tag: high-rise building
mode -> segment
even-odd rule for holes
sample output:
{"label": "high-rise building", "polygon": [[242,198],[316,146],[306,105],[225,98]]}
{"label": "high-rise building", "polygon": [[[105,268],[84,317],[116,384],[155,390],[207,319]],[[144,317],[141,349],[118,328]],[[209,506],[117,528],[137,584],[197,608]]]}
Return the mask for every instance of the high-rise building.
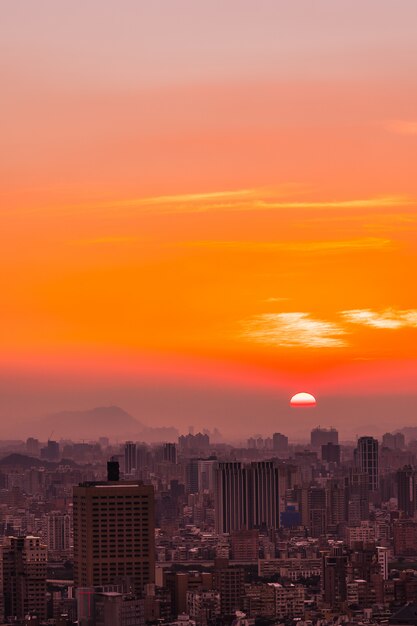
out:
{"label": "high-rise building", "polygon": [[26,441],[26,450],[28,455],[33,456],[38,456],[40,451],[40,444],[38,439],[31,437],[29,437]]}
{"label": "high-rise building", "polygon": [[355,526],[360,525],[361,521],[367,520],[369,516],[369,477],[368,473],[364,472],[360,469],[356,467],[349,469],[349,473],[345,481],[347,496],[347,504],[348,526]]}
{"label": "high-rise building", "polygon": [[346,491],[344,482],[338,479],[329,479],[326,484],[327,500],[327,523],[329,527],[331,526],[333,530],[337,530],[338,526],[347,521]]}
{"label": "high-rise building", "polygon": [[152,486],[133,481],[126,482],[106,482],[84,483],[74,488],[74,508],[73,519],[74,541],[74,579],[76,587],[92,587],[113,584],[115,580],[128,579],[132,581],[135,592],[142,592],[144,585],[154,581],[155,567],[154,544],[154,491]]}
{"label": "high-rise building", "polygon": [[4,598],[6,618],[11,617],[22,620],[28,615],[36,615],[39,620],[45,620],[47,615],[46,592],[47,562],[47,546],[42,544],[39,537],[27,536],[25,537],[6,537],[3,553]]}
{"label": "high-rise building", "polygon": [[251,462],[249,477],[249,528],[257,528],[264,527],[276,530],[279,526],[280,521],[279,517],[280,513],[279,492],[279,470],[277,465],[271,461]]}
{"label": "high-rise building", "polygon": [[347,595],[346,580],[348,558],[341,546],[336,546],[331,549],[330,554],[324,554],[323,559],[322,584],[323,590],[323,601],[332,608],[338,609],[346,599]]}
{"label": "high-rise building", "polygon": [[279,528],[280,514],[279,481],[280,483],[279,466],[272,461],[252,462],[248,467],[239,462],[224,462],[218,463],[215,473],[215,502],[216,528],[218,533],[229,533],[235,530],[248,529],[264,527],[274,529]]}
{"label": "high-rise building", "polygon": [[371,491],[377,491],[379,487],[379,445],[377,440],[370,436],[363,436],[358,439],[357,447],[355,451],[355,456],[356,466],[363,472],[368,474],[369,480],[369,486]]}
{"label": "high-rise building", "polygon": [[214,574],[214,588],[220,592],[221,604],[221,616],[229,616],[235,614],[235,612],[241,609],[242,599],[244,593],[245,575],[245,570],[240,567],[229,566],[227,559],[217,559],[215,563]]}
{"label": "high-rise building", "polygon": [[127,441],[125,445],[124,453],[125,459],[125,474],[130,475],[137,469],[137,448],[135,443],[131,441]]}
{"label": "high-rise building", "polygon": [[330,442],[321,446],[321,457],[323,462],[331,463],[335,463],[336,465],[340,465],[340,455],[341,457],[340,449],[340,445]]}
{"label": "high-rise building", "polygon": [[288,451],[288,437],[280,433],[274,433],[272,438],[273,442],[273,449],[275,452],[282,453],[287,453]]}
{"label": "high-rise building", "polygon": [[175,464],[177,463],[177,447],[175,443],[165,443],[163,446],[163,459],[165,462],[169,462]]}
{"label": "high-rise building", "polygon": [[389,448],[394,450],[401,449],[405,449],[405,439],[404,434],[400,433],[385,433],[382,438],[382,447]]}
{"label": "high-rise building", "polygon": [[333,428],[326,429],[328,428],[315,427],[311,432],[311,447],[315,448],[320,450],[322,445],[329,443],[338,444],[338,431]]}
{"label": "high-rise building", "polygon": [[52,440],[48,440],[46,447],[41,448],[40,452],[41,458],[50,461],[54,462],[59,460],[60,454],[60,447],[58,442]]}
{"label": "high-rise building", "polygon": [[412,466],[408,465],[397,471],[396,478],[397,478],[398,500],[398,509],[403,513],[405,517],[413,517],[416,509],[416,488],[415,471]]}
{"label": "high-rise building", "polygon": [[217,533],[229,533],[234,530],[238,530],[249,527],[248,484],[248,470],[241,462],[219,462],[215,472],[215,524]]}
{"label": "high-rise building", "polygon": [[326,491],[324,488],[317,485],[310,485],[307,491],[308,528],[312,537],[319,537],[326,533],[327,521]]}
{"label": "high-rise building", "polygon": [[53,552],[65,553],[70,551],[71,545],[71,519],[69,514],[54,511],[49,513],[45,516],[46,530],[46,539],[48,551]]}
{"label": "high-rise building", "polygon": [[186,465],[185,488],[187,494],[194,494],[198,493],[199,489],[199,480],[198,482],[199,474],[199,458],[192,458],[188,460]]}
{"label": "high-rise building", "polygon": [[217,459],[214,457],[210,457],[207,459],[199,459],[198,466],[198,486],[199,492],[206,491],[214,492],[214,471],[217,464]]}

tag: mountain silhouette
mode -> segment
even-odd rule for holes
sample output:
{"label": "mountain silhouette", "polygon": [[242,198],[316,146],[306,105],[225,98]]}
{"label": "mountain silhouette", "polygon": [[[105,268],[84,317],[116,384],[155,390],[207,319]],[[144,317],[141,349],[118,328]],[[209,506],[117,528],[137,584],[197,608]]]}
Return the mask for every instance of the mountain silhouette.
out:
{"label": "mountain silhouette", "polygon": [[87,439],[97,439],[102,436],[108,437],[112,439],[125,439],[137,437],[144,429],[144,425],[118,406],[106,406],[86,410],[74,411],[63,411],[47,415],[38,421],[31,423],[30,428],[33,436],[43,439],[70,439],[76,441]]}

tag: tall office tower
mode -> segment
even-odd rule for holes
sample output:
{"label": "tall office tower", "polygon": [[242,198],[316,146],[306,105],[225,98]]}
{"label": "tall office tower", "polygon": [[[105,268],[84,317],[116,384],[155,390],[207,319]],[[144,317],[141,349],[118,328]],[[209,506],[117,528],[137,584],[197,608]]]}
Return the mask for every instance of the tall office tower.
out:
{"label": "tall office tower", "polygon": [[154,491],[152,486],[136,481],[124,482],[95,482],[83,483],[73,488],[74,505],[73,520],[74,542],[74,579],[76,587],[92,587],[113,584],[116,579],[131,579],[136,593],[141,593],[145,584],[153,582],[155,573],[154,518]]}
{"label": "tall office tower", "polygon": [[415,491],[416,489],[415,472],[411,465],[407,465],[398,470],[396,475],[398,492],[398,509],[403,513],[405,517],[413,517],[416,509],[416,495]]}
{"label": "tall office tower", "polygon": [[71,520],[70,515],[55,511],[49,513],[45,516],[46,532],[45,534],[46,538],[48,551],[53,552],[61,553],[63,554],[69,552],[71,547],[70,543],[71,535]]}
{"label": "tall office tower", "polygon": [[206,459],[200,459],[198,463],[198,486],[199,492],[206,491],[214,492],[214,471],[217,464],[217,459],[214,457]]}
{"label": "tall office tower", "polygon": [[401,433],[384,433],[382,440],[382,447],[393,449],[405,449],[405,436]]}
{"label": "tall office tower", "polygon": [[361,521],[368,520],[369,516],[369,493],[370,489],[369,484],[369,475],[357,467],[355,468],[350,468],[348,476],[346,478],[346,485],[348,512],[348,526],[356,526],[360,525]]}
{"label": "tall office tower", "polygon": [[321,446],[321,457],[323,462],[331,463],[335,463],[336,465],[340,465],[340,445],[329,442]]}
{"label": "tall office tower", "polygon": [[279,481],[279,467],[271,461],[251,462],[249,477],[249,528],[259,528],[264,526],[270,529],[278,529],[280,520]]}
{"label": "tall office tower", "polygon": [[272,438],[273,440],[273,449],[275,452],[282,453],[287,453],[288,451],[288,437],[280,433],[274,433]]}
{"label": "tall office tower", "polygon": [[29,614],[35,615],[41,620],[45,620],[47,615],[46,592],[47,562],[47,546],[42,544],[39,537],[28,536],[24,537],[6,537],[3,552],[3,566],[5,613],[6,617],[12,617],[22,621]]}
{"label": "tall office tower", "polygon": [[363,472],[368,474],[369,478],[369,486],[371,491],[376,492],[379,488],[379,446],[378,442],[375,438],[368,436],[363,436],[358,439],[358,443],[355,452],[355,456],[356,466]]}
{"label": "tall office tower", "polygon": [[41,458],[50,461],[58,461],[60,456],[60,447],[58,442],[52,440],[48,440],[46,447],[41,448],[40,452]]}
{"label": "tall office tower", "polygon": [[315,427],[311,432],[311,447],[321,449],[321,446],[329,443],[338,444],[338,431],[333,428],[325,429],[327,428]]}
{"label": "tall office tower", "polygon": [[125,457],[125,474],[130,475],[137,469],[137,450],[135,442],[128,441],[125,445],[124,453]]}
{"label": "tall office tower", "polygon": [[175,464],[177,463],[177,447],[175,443],[165,443],[163,446],[163,460],[167,462],[169,462]]}
{"label": "tall office tower", "polygon": [[323,596],[323,601],[332,608],[337,609],[346,601],[347,595],[346,577],[348,557],[343,552],[342,547],[337,546],[332,548],[330,554],[325,554],[323,557],[322,582]]}
{"label": "tall office tower", "polygon": [[328,479],[326,486],[327,495],[326,499],[327,503],[327,523],[329,527],[332,527],[332,530],[337,530],[340,524],[342,524],[347,521],[346,490],[343,481],[336,479]]}
{"label": "tall office tower", "polygon": [[227,533],[249,527],[248,488],[248,470],[241,462],[219,462],[215,472],[215,522],[216,532],[220,534]]}
{"label": "tall office tower", "polygon": [[199,485],[198,481],[199,475],[199,458],[192,458],[188,460],[186,465],[185,478],[185,489],[187,494],[193,494],[198,493],[199,489]]}
{"label": "tall office tower", "polygon": [[29,456],[38,456],[40,451],[40,445],[39,440],[32,437],[29,437],[26,441],[26,450]]}
{"label": "tall office tower", "polygon": [[319,537],[326,533],[327,523],[326,491],[323,487],[312,485],[311,484],[307,491],[308,524],[309,529],[312,537]]}

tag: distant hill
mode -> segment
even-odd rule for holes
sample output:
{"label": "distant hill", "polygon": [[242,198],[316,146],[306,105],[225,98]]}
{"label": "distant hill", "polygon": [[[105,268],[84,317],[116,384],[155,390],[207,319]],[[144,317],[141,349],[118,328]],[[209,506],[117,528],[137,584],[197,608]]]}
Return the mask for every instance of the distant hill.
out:
{"label": "distant hill", "polygon": [[48,415],[37,422],[32,422],[30,426],[32,435],[44,440],[52,435],[52,439],[71,439],[75,441],[86,439],[97,439],[103,435],[112,439],[122,439],[137,438],[144,429],[144,425],[118,406],[110,406],[106,407],[97,407],[89,410],[75,411],[64,411]]}
{"label": "distant hill", "polygon": [[79,465],[72,460],[64,459],[59,463],[51,462],[44,460],[17,453],[12,453],[0,459],[0,467],[7,466],[14,466],[19,467],[25,469],[35,468],[39,468],[43,467],[45,468],[52,469],[58,466],[59,464],[68,465],[75,467],[79,467]]}

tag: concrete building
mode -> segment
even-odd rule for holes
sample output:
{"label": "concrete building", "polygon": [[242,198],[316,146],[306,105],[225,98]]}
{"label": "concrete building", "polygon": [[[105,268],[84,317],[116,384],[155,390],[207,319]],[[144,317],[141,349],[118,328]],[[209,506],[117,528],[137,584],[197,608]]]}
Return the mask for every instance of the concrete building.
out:
{"label": "concrete building", "polygon": [[220,592],[213,590],[202,590],[191,590],[187,591],[186,601],[187,607],[187,613],[191,619],[195,621],[196,626],[214,626],[221,613],[221,609]]}
{"label": "concrete building", "polygon": [[126,475],[130,476],[136,471],[137,467],[137,448],[135,442],[129,441],[125,443],[124,454],[125,462],[124,466]]}
{"label": "concrete building", "polygon": [[376,492],[379,488],[379,447],[378,440],[369,436],[359,437],[356,450],[355,451],[355,456],[356,466],[364,473],[368,474],[369,482],[369,487],[371,491]]}
{"label": "concrete building", "polygon": [[134,591],[140,593],[145,585],[154,581],[155,569],[154,540],[154,487],[137,482],[128,482],[106,482],[84,483],[74,488],[74,512],[73,516],[74,536],[74,580],[77,587],[95,587],[114,583],[116,579],[127,578],[132,579]]}
{"label": "concrete building", "polygon": [[6,537],[3,552],[4,601],[5,605],[5,616],[23,620],[26,615],[35,615],[40,620],[46,619],[47,612],[46,595],[47,555],[47,547],[41,541],[39,537],[27,536],[25,537]]}

